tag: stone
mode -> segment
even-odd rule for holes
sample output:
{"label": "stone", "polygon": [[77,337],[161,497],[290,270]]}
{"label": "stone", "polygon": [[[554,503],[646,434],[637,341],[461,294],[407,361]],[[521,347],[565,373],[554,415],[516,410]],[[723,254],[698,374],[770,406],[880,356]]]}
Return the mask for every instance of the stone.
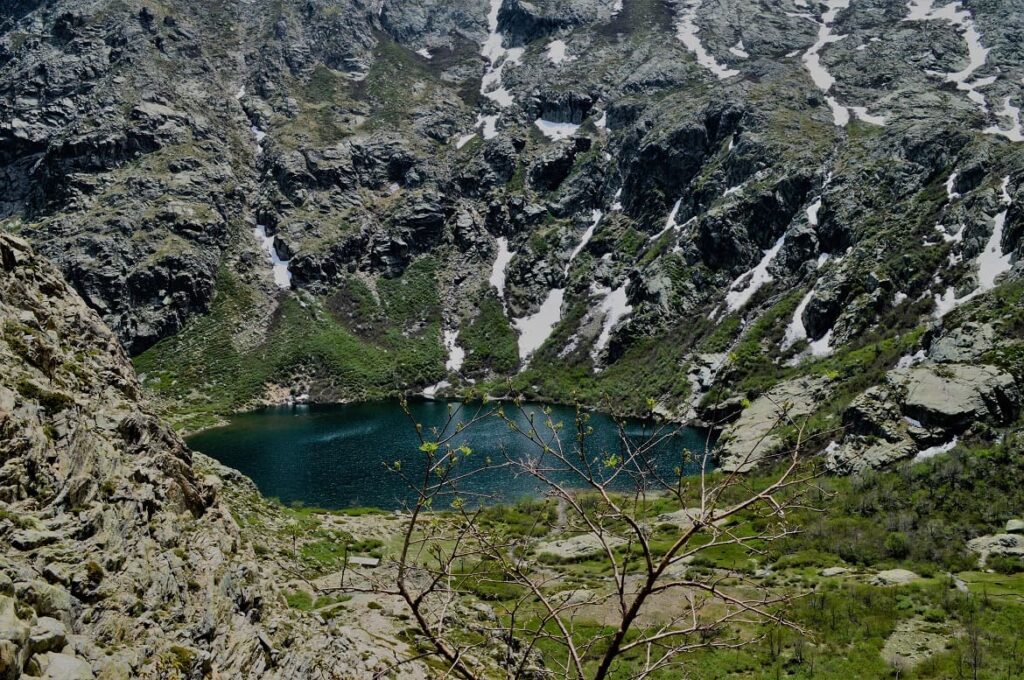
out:
{"label": "stone", "polygon": [[1004,531],[1008,534],[1017,534],[1024,533],[1024,519],[1011,519],[1006,522]]}
{"label": "stone", "polygon": [[567,560],[580,559],[604,553],[606,544],[609,548],[615,548],[625,544],[625,539],[616,536],[604,535],[603,540],[593,533],[585,533],[573,537],[546,542],[536,546],[537,555],[548,555],[561,560]]}
{"label": "stone", "polygon": [[830,567],[824,569],[819,572],[822,577],[835,577],[845,575],[851,571],[847,568],[841,567]]}
{"label": "stone", "polygon": [[52,531],[32,530],[23,530],[14,534],[11,539],[11,545],[17,549],[25,551],[33,550],[56,542],[62,538],[61,534]]}
{"label": "stone", "polygon": [[995,367],[960,364],[946,364],[940,367],[924,365],[906,369],[897,369],[888,375],[891,382],[905,390],[902,408],[904,414],[926,425],[941,427],[948,430],[961,430],[979,420],[996,424],[1003,424],[1013,419],[1020,410],[1021,396],[1012,376]]}
{"label": "stone", "polygon": [[67,630],[63,623],[53,618],[44,616],[37,619],[36,623],[32,626],[29,642],[31,653],[36,654],[59,650],[63,647],[67,639]]}
{"label": "stone", "polygon": [[9,678],[18,678],[29,653],[27,642],[30,634],[30,625],[18,616],[15,599],[7,596],[0,596],[0,678],[5,680]]}
{"label": "stone", "polygon": [[906,585],[921,579],[919,575],[911,571],[903,569],[892,569],[878,572],[871,580],[871,584],[883,586],[891,586]]}
{"label": "stone", "polygon": [[45,655],[44,670],[43,678],[50,680],[93,680],[95,676],[89,663],[81,658],[68,654],[51,652]]}
{"label": "stone", "polygon": [[933,341],[928,351],[928,358],[937,363],[955,363],[976,361],[995,346],[996,340],[996,332],[991,324],[980,324],[968,322],[957,328],[947,332]]}

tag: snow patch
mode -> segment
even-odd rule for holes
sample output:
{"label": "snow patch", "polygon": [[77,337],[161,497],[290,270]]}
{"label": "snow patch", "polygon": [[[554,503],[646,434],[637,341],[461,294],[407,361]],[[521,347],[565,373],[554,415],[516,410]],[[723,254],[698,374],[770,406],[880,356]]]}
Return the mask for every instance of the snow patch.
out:
{"label": "snow patch", "polygon": [[577,58],[567,54],[567,46],[565,42],[559,38],[549,43],[547,47],[547,58],[552,64],[559,65],[573,61]]}
{"label": "snow patch", "polygon": [[967,92],[969,98],[978,105],[981,111],[987,112],[988,108],[985,96],[977,90],[982,87],[989,85],[995,81],[995,77],[984,78],[970,81],[971,76],[986,63],[989,50],[981,44],[981,35],[978,31],[970,11],[963,8],[958,0],[938,8],[934,8],[934,0],[911,0],[908,4],[908,13],[903,21],[931,21],[940,20],[945,21],[959,29],[968,47],[968,63],[962,70],[954,73],[942,74],[947,82],[955,83],[958,90]]}
{"label": "snow patch", "polygon": [[702,0],[686,0],[684,4],[676,26],[677,32],[677,37],[687,50],[693,54],[699,64],[710,71],[720,79],[727,79],[739,75],[739,71],[720,64],[708,53],[698,37],[699,29],[696,22],[697,16],[700,9]]}
{"label": "snow patch", "polygon": [[954,436],[952,440],[944,444],[934,446],[918,452],[914,459],[915,461],[926,460],[950,451],[958,445],[958,438]]}
{"label": "snow patch", "polygon": [[813,289],[804,296],[796,309],[792,318],[786,329],[782,345],[782,349],[787,349],[797,343],[798,341],[807,339],[807,332],[802,317],[814,293]]}
{"label": "snow patch", "polygon": [[812,226],[818,226],[819,222],[819,212],[822,205],[822,198],[818,197],[807,209],[806,212],[808,223]]}
{"label": "snow patch", "polygon": [[443,380],[436,384],[425,388],[422,393],[423,396],[429,399],[434,399],[439,390],[441,390],[450,387],[451,385],[447,380]]}
{"label": "snow patch", "polygon": [[850,109],[859,120],[872,125],[881,126],[885,126],[887,119],[885,116],[870,114],[865,107],[855,106],[849,106]]}
{"label": "snow patch", "polygon": [[550,336],[555,326],[560,320],[560,310],[564,297],[565,289],[552,289],[537,312],[531,315],[515,320],[514,325],[519,333],[518,344],[520,358],[525,361],[535,351],[542,346]]}
{"label": "snow patch", "polygon": [[416,51],[416,55],[417,54],[428,60],[432,60],[433,56],[428,48],[424,47]]}
{"label": "snow patch", "polygon": [[[957,298],[955,290],[952,286],[947,287],[946,292],[934,296],[936,308],[934,313],[937,318],[941,318],[957,307],[994,288],[998,279],[1012,268],[1013,252],[1003,253],[1002,243],[1006,220],[1011,199],[1008,189],[1009,183],[1009,176],[1003,178],[1001,186],[1001,200],[1007,208],[994,217],[992,233],[984,249],[976,260],[978,285],[976,289],[961,298]],[[961,237],[963,229],[954,238]]]}
{"label": "snow patch", "polygon": [[768,271],[768,267],[781,249],[785,241],[785,235],[782,235],[772,247],[764,252],[764,257],[754,268],[737,278],[730,287],[730,291],[726,297],[726,303],[729,310],[734,312],[743,307],[756,292],[765,284],[771,282],[773,278]]}
{"label": "snow patch", "polygon": [[632,312],[632,308],[628,302],[626,284],[612,291],[608,291],[600,305],[599,310],[604,316],[602,329],[592,349],[591,354],[592,359],[596,361],[600,354],[609,345],[611,334],[615,327],[621,320]]}
{"label": "snow patch", "polygon": [[909,368],[925,361],[927,355],[923,349],[913,354],[905,355],[898,360],[897,364],[897,368]]}
{"label": "snow patch", "polygon": [[465,350],[457,344],[459,333],[459,329],[446,329],[443,333],[443,342],[449,357],[446,362],[446,370],[453,372],[457,372],[461,369],[465,359]]}
{"label": "snow patch", "polygon": [[546,138],[556,141],[572,137],[579,129],[581,125],[570,123],[562,123],[549,121],[540,118],[533,122]]}
{"label": "snow patch", "polygon": [[950,175],[945,184],[948,199],[953,200],[959,198],[960,194],[955,191],[955,184],[958,177],[958,171],[954,170]]}
{"label": "snow patch", "polygon": [[505,295],[506,271],[508,266],[515,254],[509,249],[507,237],[498,237],[496,240],[498,248],[498,252],[492,267],[492,271],[488,281],[497,291],[500,298],[504,300]]}
{"label": "snow patch", "polygon": [[595,209],[591,212],[592,223],[585,232],[580,242],[574,249],[570,255],[569,262],[566,266],[566,273],[568,273],[568,268],[571,263],[583,250],[592,238],[598,225],[603,217],[603,211]]}
{"label": "snow patch", "polygon": [[253,231],[262,248],[268,255],[273,268],[273,274],[275,283],[279,288],[287,290],[291,288],[291,282],[292,276],[289,269],[289,262],[281,259],[277,251],[275,244],[275,236],[267,234],[265,225],[257,225]]}
{"label": "snow patch", "polygon": [[750,57],[749,53],[745,49],[742,39],[733,46],[729,48],[729,52],[741,59],[746,59]]}
{"label": "snow patch", "polygon": [[1024,128],[1022,128],[1021,115],[1020,108],[1012,105],[1010,97],[1006,97],[1004,103],[1002,111],[997,114],[999,117],[1009,119],[1010,123],[1010,129],[1003,129],[1000,125],[995,125],[988,127],[983,131],[987,134],[1000,135],[1013,142],[1024,142]]}

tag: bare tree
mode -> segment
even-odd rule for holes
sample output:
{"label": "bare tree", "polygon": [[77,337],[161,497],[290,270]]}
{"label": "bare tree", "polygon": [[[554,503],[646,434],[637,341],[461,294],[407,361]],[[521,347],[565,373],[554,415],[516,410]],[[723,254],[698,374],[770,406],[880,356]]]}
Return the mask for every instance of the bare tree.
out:
{"label": "bare tree", "polygon": [[[428,654],[444,662],[446,673],[467,678],[495,676],[581,678],[646,678],[679,666],[686,651],[741,647],[774,635],[779,645],[781,629],[807,635],[787,614],[792,596],[741,570],[722,568],[708,557],[724,550],[738,551],[746,558],[762,561],[772,544],[799,530],[788,519],[789,510],[806,505],[804,498],[818,472],[800,455],[805,429],[789,418],[787,405],[779,405],[777,428],[787,428],[794,445],[772,455],[772,476],[754,479],[739,473],[713,473],[710,434],[700,451],[671,448],[680,427],[662,424],[633,437],[620,421],[617,450],[592,450],[590,415],[579,407],[570,433],[545,410],[530,409],[517,399],[510,402],[450,407],[447,422],[430,430],[412,420],[419,439],[418,463],[393,464],[392,471],[404,479],[412,491],[401,545],[388,581],[372,587],[402,598],[423,638],[417,658]],[[512,531],[495,519],[488,495],[470,490],[473,477],[499,469],[511,477],[532,479],[547,499],[528,530]],[[594,553],[607,572],[599,588],[577,589],[561,565],[546,564],[539,551],[553,535],[570,539]],[[482,454],[463,445],[464,433],[486,419],[499,419],[523,446]],[[468,606],[480,592],[496,591],[492,617],[482,623],[468,620]],[[665,466],[666,455],[677,455],[676,465]],[[747,454],[750,463],[761,442]]]}

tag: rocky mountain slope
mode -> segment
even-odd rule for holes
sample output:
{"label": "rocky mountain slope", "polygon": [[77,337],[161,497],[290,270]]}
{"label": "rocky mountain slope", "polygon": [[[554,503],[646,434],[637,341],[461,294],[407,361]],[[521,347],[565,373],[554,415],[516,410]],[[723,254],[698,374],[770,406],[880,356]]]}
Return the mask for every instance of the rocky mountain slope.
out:
{"label": "rocky mountain slope", "polygon": [[[281,587],[289,576],[288,559],[258,557],[252,540],[234,519],[242,500],[258,496],[250,481],[207,460],[195,460],[180,438],[142,404],[142,390],[118,339],[65,282],[52,265],[34,254],[23,240],[0,233],[0,435],[0,677],[81,680],[94,678],[293,677],[365,677],[388,666],[403,648],[395,629],[383,628],[383,640],[373,640],[364,630],[333,629],[287,609]],[[278,513],[264,512],[258,532],[264,547],[287,520]],[[413,665],[407,669],[415,677],[421,672]]]}
{"label": "rocky mountain slope", "polygon": [[[880,424],[865,404],[890,412],[920,380],[936,380],[990,404],[994,426],[1016,417],[1019,368],[1024,136],[1018,111],[1024,67],[1024,7],[1017,2],[846,1],[650,0],[315,0],[307,3],[62,0],[8,5],[0,15],[0,158],[5,188],[0,220],[56,261],[67,279],[128,346],[147,387],[186,428],[243,406],[288,395],[330,402],[404,391],[505,391],[507,382],[539,399],[583,398],[622,411],[641,411],[652,398],[669,418],[730,419],[776,386],[815,383],[816,447],[841,446],[837,467],[866,456],[877,464],[946,444],[967,430],[903,405],[904,421]],[[934,340],[968,336],[979,328],[988,345],[936,359]],[[956,365],[925,377],[922,360]]]}

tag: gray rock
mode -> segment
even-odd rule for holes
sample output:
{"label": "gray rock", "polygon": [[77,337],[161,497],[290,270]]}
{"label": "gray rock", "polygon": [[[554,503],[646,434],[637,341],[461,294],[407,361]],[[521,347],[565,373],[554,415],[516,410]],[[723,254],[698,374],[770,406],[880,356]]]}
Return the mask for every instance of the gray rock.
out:
{"label": "gray rock", "polygon": [[93,680],[95,676],[92,670],[91,664],[84,660],[75,656],[62,653],[51,653],[42,655],[41,665],[43,669],[43,678],[50,680]]}
{"label": "gray rock", "polygon": [[928,358],[937,363],[947,363],[970,362],[978,360],[984,354],[995,346],[996,336],[994,328],[989,324],[966,323],[958,328],[951,330],[933,341],[928,351]]}
{"label": "gray rock", "polygon": [[1011,519],[1007,521],[1005,528],[1005,533],[1014,534],[1024,533],[1024,519]]}
{"label": "gray rock", "polygon": [[63,623],[53,618],[44,616],[37,619],[36,623],[32,626],[29,642],[30,649],[32,654],[37,654],[59,650],[63,648],[67,639],[67,630]]}
{"label": "gray rock", "polygon": [[63,537],[58,532],[38,530],[23,530],[16,533],[11,539],[11,545],[17,549],[25,551],[36,549],[59,541]]}
{"label": "gray rock", "polygon": [[893,586],[906,585],[918,581],[921,577],[911,571],[903,569],[892,569],[879,572],[871,579],[872,584],[883,586]]}
{"label": "gray rock", "polygon": [[951,430],[961,430],[977,420],[999,425],[1011,421],[1019,411],[1021,396],[1012,376],[992,366],[975,366],[960,364],[948,364],[941,367],[921,366],[908,369],[898,369],[890,374],[889,381],[906,391],[902,406],[904,414],[925,424]]}

